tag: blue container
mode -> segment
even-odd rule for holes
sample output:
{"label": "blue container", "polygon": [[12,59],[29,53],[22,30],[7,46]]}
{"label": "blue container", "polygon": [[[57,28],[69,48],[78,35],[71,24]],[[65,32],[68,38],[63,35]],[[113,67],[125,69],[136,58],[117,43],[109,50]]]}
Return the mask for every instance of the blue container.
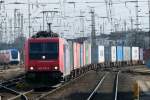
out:
{"label": "blue container", "polygon": [[123,47],[121,46],[117,46],[117,61],[123,61]]}

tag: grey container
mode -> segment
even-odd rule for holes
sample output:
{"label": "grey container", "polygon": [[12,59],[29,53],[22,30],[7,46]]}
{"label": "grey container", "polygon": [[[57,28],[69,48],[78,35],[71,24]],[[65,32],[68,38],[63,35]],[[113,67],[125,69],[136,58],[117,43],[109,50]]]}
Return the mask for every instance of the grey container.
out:
{"label": "grey container", "polygon": [[91,58],[91,63],[93,64],[98,63],[98,54],[99,56],[98,51],[98,45],[92,45],[91,48],[91,55],[92,53]]}
{"label": "grey container", "polygon": [[104,50],[104,46],[100,45],[94,45],[96,46],[92,46],[91,48],[91,52],[92,56],[91,54],[92,57],[91,58],[92,64],[99,63],[104,63],[105,59]]}
{"label": "grey container", "polygon": [[109,46],[105,46],[105,50],[104,55],[105,53],[104,57],[105,55],[105,62],[111,62],[111,47]]}
{"label": "grey container", "polygon": [[143,58],[143,48],[140,48],[140,59],[142,62]]}
{"label": "grey container", "polygon": [[73,52],[73,42],[71,41],[67,42],[69,43],[69,48],[70,54],[69,59],[70,57],[70,65],[72,71],[74,67],[74,61],[73,63],[74,59],[73,55],[74,57]]}
{"label": "grey container", "polygon": [[69,59],[70,55],[70,48],[68,43],[66,42],[65,41],[64,48],[64,73],[63,73],[65,77],[65,75],[69,75],[72,69],[70,65],[70,57]]}
{"label": "grey container", "polygon": [[124,47],[123,48],[123,54],[124,52],[123,56],[123,60],[126,61],[130,61],[131,59],[131,48],[126,46]]}

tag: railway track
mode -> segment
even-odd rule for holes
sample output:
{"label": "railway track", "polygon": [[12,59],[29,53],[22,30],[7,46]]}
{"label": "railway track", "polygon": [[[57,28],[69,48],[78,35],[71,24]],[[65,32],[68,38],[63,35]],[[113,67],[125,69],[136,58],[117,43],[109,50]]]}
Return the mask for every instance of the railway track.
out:
{"label": "railway track", "polygon": [[88,73],[86,73],[76,78],[71,80],[71,81],[64,83],[53,86],[48,89],[47,88],[45,92],[45,89],[44,92],[42,88],[42,90],[37,90],[35,91],[34,89],[27,92],[25,92],[16,96],[16,97],[11,98],[8,100],[19,100],[23,97],[22,96],[26,97],[22,100],[33,100],[34,99],[39,100],[50,94],[54,94],[53,93],[65,88],[70,86],[70,84],[71,84],[83,77]]}
{"label": "railway track", "polygon": [[[14,88],[16,85],[24,80],[24,75],[21,75],[19,76],[9,80],[4,80],[6,81],[2,80],[1,79],[0,88],[0,97],[2,100],[6,100],[13,97],[21,94],[21,92]],[[23,95],[22,98],[25,98]]]}
{"label": "railway track", "polygon": [[[90,90],[98,83],[98,79],[99,79],[106,73],[104,72],[100,72],[90,71],[92,72],[88,73],[88,78],[87,75],[85,75],[75,80],[73,80],[70,82],[61,86],[60,87],[53,90],[45,94],[44,94],[35,100],[57,100],[55,99],[60,100],[78,100],[76,99],[81,100],[86,100],[87,96],[89,95],[88,91],[92,91]],[[91,82],[94,84],[89,84]]]}
{"label": "railway track", "polygon": [[[1,81],[0,88],[4,88],[2,89],[6,91],[2,91],[2,92],[7,93],[11,93],[9,94],[3,94],[6,96],[11,95],[13,96],[8,96],[10,97],[6,99],[13,100],[32,100],[36,98],[36,100],[41,100],[47,96],[52,94],[58,91],[67,87],[69,87],[69,85],[73,83],[82,77],[86,75],[86,73],[66,83],[53,87],[50,88],[45,91],[44,89],[44,91],[38,90],[40,91],[35,91],[32,89],[31,89],[27,91],[18,91],[11,87],[20,82],[18,81],[23,79],[23,77],[18,78],[2,82]],[[91,91],[94,90],[90,95],[90,92],[85,96],[87,100],[97,100],[99,100],[95,98],[99,97],[97,98],[104,98],[105,100],[104,95],[106,98],[106,99],[107,100],[107,98],[110,98],[108,100],[111,100],[113,97],[113,100],[117,100],[117,98],[118,92],[117,94],[118,86],[118,78],[119,72],[115,72],[119,70],[124,71],[125,69],[122,70],[117,68],[114,70],[108,71],[107,74],[104,75],[99,82],[99,83],[96,88],[91,90]],[[0,95],[1,93],[1,91],[0,90]],[[114,84],[109,84],[112,83]],[[105,92],[107,93],[102,93]],[[91,99],[94,98],[96,99]],[[103,72],[105,72],[104,70]],[[88,98],[89,95],[89,99]],[[48,100],[47,98],[46,100]]]}
{"label": "railway track", "polygon": [[98,84],[91,93],[88,97],[87,100],[99,100],[101,98],[103,100],[117,100],[117,96],[118,92],[117,93],[118,89],[118,78],[120,71],[116,73],[106,73],[99,82]]}

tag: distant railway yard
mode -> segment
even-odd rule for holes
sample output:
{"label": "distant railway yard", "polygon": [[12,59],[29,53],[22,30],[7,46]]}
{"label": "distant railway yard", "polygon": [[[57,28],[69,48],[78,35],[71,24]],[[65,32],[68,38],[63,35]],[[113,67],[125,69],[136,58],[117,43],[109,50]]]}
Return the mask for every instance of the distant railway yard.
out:
{"label": "distant railway yard", "polygon": [[0,0],[0,100],[150,100],[150,0],[104,0]]}
{"label": "distant railway yard", "polygon": [[[149,100],[150,96],[150,69],[149,69],[143,65],[137,65],[135,66],[117,67],[109,68],[105,67],[105,68],[96,68],[91,69],[85,73],[74,78],[68,81],[57,84],[52,86],[46,87],[37,88],[33,88],[26,83],[25,80],[23,68],[11,68],[3,70],[3,68],[0,73],[0,75],[4,77],[0,77],[1,81],[0,96],[1,100],[53,100],[99,100],[101,97],[101,100],[133,100],[137,99],[144,100]],[[16,72],[20,74],[15,75]],[[20,69],[22,70],[17,70]]]}

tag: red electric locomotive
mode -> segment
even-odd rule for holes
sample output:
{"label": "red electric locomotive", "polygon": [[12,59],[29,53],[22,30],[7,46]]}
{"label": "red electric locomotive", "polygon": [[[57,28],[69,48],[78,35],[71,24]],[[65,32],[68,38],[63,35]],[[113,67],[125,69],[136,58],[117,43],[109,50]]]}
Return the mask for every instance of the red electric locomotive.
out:
{"label": "red electric locomotive", "polygon": [[27,82],[34,85],[35,86],[48,85],[52,83],[57,83],[61,81],[63,79],[61,78],[68,77],[70,74],[70,68],[69,53],[69,49],[68,44],[65,39],[61,38],[57,36],[53,36],[51,33],[44,31],[40,31],[42,32],[39,32],[34,36],[26,41],[25,46],[24,52],[25,54],[25,60],[26,78]]}

